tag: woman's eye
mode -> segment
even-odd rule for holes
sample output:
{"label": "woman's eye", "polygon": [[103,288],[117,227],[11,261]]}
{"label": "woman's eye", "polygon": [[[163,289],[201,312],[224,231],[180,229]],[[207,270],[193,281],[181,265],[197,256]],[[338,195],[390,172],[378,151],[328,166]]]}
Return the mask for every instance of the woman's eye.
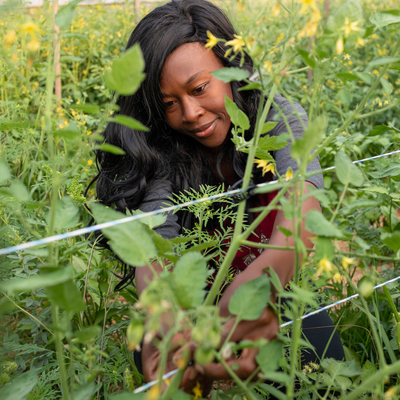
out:
{"label": "woman's eye", "polygon": [[164,107],[167,108],[168,108],[174,105],[175,102],[174,101],[170,101],[168,102],[164,102]]}
{"label": "woman's eye", "polygon": [[208,84],[205,84],[195,89],[194,90],[195,93],[198,94],[203,92],[207,85]]}

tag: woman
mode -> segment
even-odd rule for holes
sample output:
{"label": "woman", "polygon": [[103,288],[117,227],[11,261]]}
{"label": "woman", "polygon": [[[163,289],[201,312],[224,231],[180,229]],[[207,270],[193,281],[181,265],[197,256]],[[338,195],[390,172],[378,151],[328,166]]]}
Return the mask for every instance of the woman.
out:
{"label": "woman", "polygon": [[[251,127],[245,134],[248,140],[253,134],[260,95],[257,90],[239,91],[242,82],[224,83],[210,73],[223,67],[240,67],[240,56],[230,60],[224,57],[227,47],[219,42],[209,52],[205,47],[208,30],[217,38],[233,40],[235,32],[230,22],[220,9],[205,0],[175,0],[157,8],[140,21],[130,37],[127,48],[139,41],[146,67],[146,78],[137,93],[131,96],[120,96],[117,102],[121,114],[134,117],[150,128],[150,132],[135,132],[124,126],[110,123],[103,134],[107,142],[122,148],[127,154],[123,157],[104,152],[97,153],[100,168],[97,184],[97,196],[105,205],[113,205],[120,211],[139,209],[146,211],[157,209],[173,194],[192,188],[198,191],[200,184],[219,185],[232,185],[243,177],[247,155],[237,151],[231,140],[231,120],[225,108],[225,96],[233,100],[250,119]],[[218,304],[221,316],[229,316],[228,306],[230,297],[240,285],[262,275],[265,267],[269,266],[275,270],[284,286],[292,279],[294,266],[294,253],[269,249],[246,260],[239,260],[237,267],[241,272],[226,289]],[[267,120],[278,119],[278,125],[268,134],[277,135],[287,131],[283,118],[278,118],[283,112],[296,139],[304,133],[300,117],[306,125],[308,117],[298,104],[294,110],[282,96],[276,95]],[[257,321],[244,321],[240,323],[231,340],[256,339],[262,337],[273,340],[278,330],[278,319],[271,309],[265,308],[263,315]],[[182,386],[188,390],[199,378],[220,379],[229,378],[222,365],[212,363],[204,368],[195,365],[186,370]],[[286,247],[287,239],[276,227],[281,226],[292,230],[292,222],[285,219],[283,212],[279,211],[263,225],[270,244]],[[155,230],[167,239],[179,235],[183,226],[190,226],[194,223],[186,216],[168,215],[166,223]],[[142,358],[145,380],[155,379],[159,356],[150,343],[143,346]],[[305,355],[306,362],[315,360],[322,355],[333,329],[318,329],[316,337],[307,336],[317,349],[317,354]],[[247,378],[256,368],[255,350],[243,350],[236,373],[242,378]],[[290,157],[290,146],[273,153],[278,172],[283,175],[289,167],[296,169],[297,165]],[[136,271],[136,286],[139,296],[153,275],[146,266]],[[339,337],[335,333],[325,357],[344,358]],[[333,324],[326,313],[305,321],[307,325],[320,327]],[[303,203],[303,212],[320,208],[318,201],[311,196]],[[309,186],[323,187],[322,175],[317,175],[307,181],[304,188],[307,192]],[[134,269],[127,267],[119,287],[130,283],[134,277]],[[251,58],[245,53],[242,68],[252,73],[253,67]],[[311,246],[310,235],[303,226],[301,236],[306,247]],[[265,181],[260,170],[254,167],[253,176],[255,183]],[[308,167],[308,171],[320,169],[319,162],[316,157]],[[226,330],[232,325],[226,323]],[[175,368],[171,362],[169,368]]]}

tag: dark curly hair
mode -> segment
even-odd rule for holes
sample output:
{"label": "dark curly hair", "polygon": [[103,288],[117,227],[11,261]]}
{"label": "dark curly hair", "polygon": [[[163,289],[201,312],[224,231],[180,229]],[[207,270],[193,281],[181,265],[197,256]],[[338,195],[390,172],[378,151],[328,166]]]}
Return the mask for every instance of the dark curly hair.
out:
{"label": "dark curly hair", "polygon": [[[119,109],[118,114],[126,115],[134,118],[150,128],[150,132],[142,132],[114,123],[109,123],[103,133],[106,142],[119,147],[125,151],[125,155],[121,156],[98,150],[95,155],[99,172],[95,179],[98,199],[105,205],[114,207],[121,212],[138,209],[144,198],[149,185],[155,180],[166,180],[170,182],[174,193],[192,188],[196,190],[203,184],[215,185],[219,183],[204,155],[205,148],[191,137],[179,134],[171,129],[166,121],[160,88],[160,76],[167,57],[182,44],[194,42],[206,44],[208,30],[216,37],[228,40],[233,39],[236,32],[226,15],[216,6],[205,0],[172,0],[166,4],[156,8],[143,18],[134,29],[127,44],[127,49],[138,42],[144,56],[146,77],[136,94],[126,96],[118,96],[117,103]],[[249,117],[252,128],[246,132],[247,139],[252,137],[255,124],[260,95],[256,90],[239,91],[245,82],[231,82],[234,103]],[[247,155],[237,151],[229,139],[218,157],[217,166],[220,181],[226,182],[219,166],[223,157],[227,155],[231,161],[234,172],[239,179],[243,177]],[[211,49],[225,67],[239,67],[253,74],[253,63],[249,55],[244,52],[244,64],[240,66],[240,56],[231,60],[224,57],[227,48],[220,42]],[[132,281],[134,272],[129,267],[123,266],[124,277],[118,286]],[[254,170],[255,181],[263,179],[258,171]]]}

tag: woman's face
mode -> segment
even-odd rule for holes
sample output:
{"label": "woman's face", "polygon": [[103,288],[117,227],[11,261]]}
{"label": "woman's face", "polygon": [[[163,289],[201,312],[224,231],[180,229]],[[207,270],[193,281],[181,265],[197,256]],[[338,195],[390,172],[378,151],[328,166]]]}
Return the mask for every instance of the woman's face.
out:
{"label": "woman's face", "polygon": [[206,50],[202,44],[196,42],[183,44],[169,55],[164,65],[161,76],[160,86],[164,104],[166,120],[171,128],[180,133],[190,136],[205,146],[211,148],[217,148],[225,142],[230,125],[230,118],[225,108],[225,94],[232,100],[232,93],[230,84],[217,79],[209,73],[224,67],[212,51]]}

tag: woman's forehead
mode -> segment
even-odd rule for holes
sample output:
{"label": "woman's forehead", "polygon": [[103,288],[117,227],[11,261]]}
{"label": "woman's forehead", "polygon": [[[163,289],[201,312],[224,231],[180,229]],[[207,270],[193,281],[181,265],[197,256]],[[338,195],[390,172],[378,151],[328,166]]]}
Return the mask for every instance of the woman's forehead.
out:
{"label": "woman's forehead", "polygon": [[222,64],[212,51],[208,51],[201,43],[195,42],[191,43],[185,43],[172,52],[168,57],[164,65],[161,76],[160,84],[162,85],[172,81],[184,86],[188,85],[194,79],[204,73],[208,73],[215,70],[222,68]]}

